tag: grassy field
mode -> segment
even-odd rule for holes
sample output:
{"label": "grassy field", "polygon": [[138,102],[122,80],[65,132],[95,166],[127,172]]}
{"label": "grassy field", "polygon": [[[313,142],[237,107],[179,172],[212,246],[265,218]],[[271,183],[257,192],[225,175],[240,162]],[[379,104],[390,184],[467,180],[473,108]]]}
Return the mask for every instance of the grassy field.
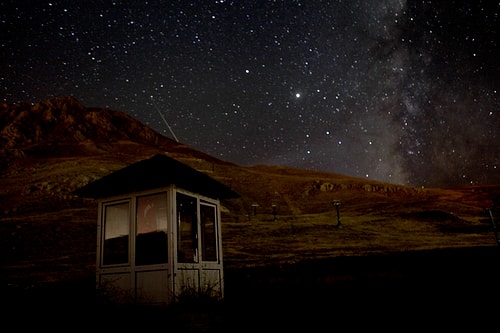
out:
{"label": "grassy field", "polygon": [[[127,142],[103,147],[89,144],[65,147],[65,155],[26,156],[8,165],[0,181],[0,292],[2,299],[4,323],[20,329],[47,329],[66,332],[75,328],[94,330],[101,326],[116,329],[155,329],[162,325],[178,332],[324,331],[392,328],[396,331],[469,329],[475,332],[498,324],[498,300],[500,296],[499,249],[485,209],[499,202],[499,186],[469,187],[446,189],[417,188],[379,182],[316,171],[270,166],[240,167],[198,154],[176,152],[176,157],[226,184],[242,196],[222,202],[222,231],[225,295],[223,301],[198,300],[165,308],[130,306],[111,306],[95,291],[95,262],[97,202],[76,198],[71,192],[78,187],[151,154],[160,152],[160,148]],[[340,200],[340,229],[333,200]]]}
{"label": "grassy field", "polygon": [[229,223],[224,224],[223,237],[226,248],[225,259],[233,266],[254,266],[274,264],[295,263],[312,258],[318,259],[342,256],[375,255],[444,248],[455,248],[494,245],[494,236],[490,225],[483,222],[469,221],[441,211],[427,211],[423,213],[407,213],[396,216],[383,216],[375,214],[366,214],[359,216],[341,215],[340,228],[335,213],[327,213],[294,217],[278,217],[276,221],[270,216],[263,220],[253,219],[247,222]]}
{"label": "grassy field", "polygon": [[[338,327],[353,329],[370,328],[425,329],[429,326],[446,329],[472,324],[475,331],[492,323],[498,314],[500,252],[490,225],[484,217],[474,218],[466,214],[455,215],[438,210],[408,213],[404,211],[354,213],[348,210],[341,212],[341,228],[334,211],[319,214],[285,215],[259,214],[223,223],[223,240],[225,272],[225,298],[221,301],[201,299],[165,307],[125,306],[109,305],[94,289],[95,251],[95,211],[82,209],[60,210],[57,220],[51,213],[0,220],[3,234],[11,237],[2,237],[3,256],[2,293],[7,317],[22,328],[43,327],[61,331],[67,329],[66,319],[83,328],[94,329],[98,325],[123,329],[155,327],[168,324],[177,332],[205,332],[274,330],[278,332],[302,330],[314,331]],[[37,318],[26,322],[19,317]]]}

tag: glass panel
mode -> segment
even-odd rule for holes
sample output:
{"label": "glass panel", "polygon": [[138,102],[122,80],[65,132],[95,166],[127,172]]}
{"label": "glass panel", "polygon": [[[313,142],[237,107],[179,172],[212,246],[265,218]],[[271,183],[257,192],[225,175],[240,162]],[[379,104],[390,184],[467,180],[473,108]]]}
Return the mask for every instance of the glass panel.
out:
{"label": "glass panel", "polygon": [[217,261],[217,241],[216,216],[216,212],[215,207],[211,205],[201,204],[200,207],[201,230],[202,252],[202,261]]}
{"label": "glass panel", "polygon": [[177,208],[178,238],[178,243],[177,254],[178,262],[185,263],[193,263],[198,262],[198,246],[197,223],[197,199],[194,197],[186,195],[178,192],[176,195]]}
{"label": "glass panel", "polygon": [[167,205],[167,200],[166,193],[137,197],[136,222],[136,265],[143,265],[167,263],[168,261]]}
{"label": "glass panel", "polygon": [[129,243],[130,226],[129,221],[129,205],[128,201],[123,203],[113,204],[104,206],[104,224],[103,229],[104,233],[103,256],[103,265],[107,265],[128,263]]}

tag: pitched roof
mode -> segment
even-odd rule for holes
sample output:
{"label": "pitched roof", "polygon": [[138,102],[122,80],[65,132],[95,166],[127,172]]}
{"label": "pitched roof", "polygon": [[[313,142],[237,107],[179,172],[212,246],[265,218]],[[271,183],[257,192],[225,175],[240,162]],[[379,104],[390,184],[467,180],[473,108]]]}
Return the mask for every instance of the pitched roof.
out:
{"label": "pitched roof", "polygon": [[192,168],[172,158],[162,154],[158,154],[146,159],[135,163],[114,172],[84,186],[72,192],[79,196],[97,199],[158,188],[173,184],[180,188],[212,198],[218,199],[235,198],[241,196],[228,187],[207,175]]}

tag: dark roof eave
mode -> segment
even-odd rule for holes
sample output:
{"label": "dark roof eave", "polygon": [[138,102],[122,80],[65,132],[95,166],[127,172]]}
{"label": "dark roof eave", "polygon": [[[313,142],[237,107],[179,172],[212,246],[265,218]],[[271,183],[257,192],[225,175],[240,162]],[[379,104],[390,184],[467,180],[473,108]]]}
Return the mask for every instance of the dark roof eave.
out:
{"label": "dark roof eave", "polygon": [[170,157],[160,154],[158,154],[148,159],[137,162],[114,172],[82,187],[72,192],[79,196],[97,199],[121,195],[129,193],[144,191],[167,186],[172,184],[178,187],[213,198],[220,199],[238,198],[240,195],[221,183],[205,174],[198,171]]}

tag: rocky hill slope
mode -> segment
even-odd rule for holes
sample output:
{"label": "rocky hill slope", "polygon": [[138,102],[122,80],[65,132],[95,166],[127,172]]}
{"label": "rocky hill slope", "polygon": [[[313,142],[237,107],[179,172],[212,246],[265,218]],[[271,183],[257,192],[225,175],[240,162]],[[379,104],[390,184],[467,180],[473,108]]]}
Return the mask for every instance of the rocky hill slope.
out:
{"label": "rocky hill slope", "polygon": [[[23,212],[27,213],[41,208],[48,209],[53,205],[55,210],[62,205],[68,206],[81,200],[71,195],[73,190],[122,167],[160,152],[166,153],[240,191],[243,196],[239,204],[240,214],[255,202],[268,211],[272,204],[279,204],[281,211],[301,213],[313,212],[330,208],[327,202],[331,199],[328,195],[318,199],[318,193],[332,193],[340,189],[354,189],[364,192],[391,194],[397,193],[416,194],[421,190],[372,182],[360,183],[358,179],[337,175],[310,171],[304,179],[304,170],[269,166],[259,166],[252,168],[242,168],[215,158],[167,138],[131,117],[121,112],[107,109],[87,108],[71,97],[53,98],[36,104],[0,105],[0,169],[3,174],[0,207],[0,211],[6,215]],[[319,208],[326,203],[328,208]]]}

